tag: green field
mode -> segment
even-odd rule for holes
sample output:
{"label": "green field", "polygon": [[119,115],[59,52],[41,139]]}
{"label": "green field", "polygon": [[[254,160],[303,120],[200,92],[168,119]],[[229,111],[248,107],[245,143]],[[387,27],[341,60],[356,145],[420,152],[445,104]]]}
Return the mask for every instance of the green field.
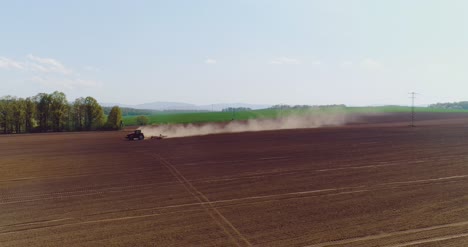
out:
{"label": "green field", "polygon": [[[158,124],[195,123],[212,122],[224,122],[233,120],[264,119],[268,119],[277,118],[281,116],[308,114],[339,113],[389,113],[410,112],[412,108],[403,106],[381,106],[377,107],[346,107],[311,109],[269,109],[234,112],[191,112],[187,113],[175,112],[162,112],[144,116],[147,116],[151,125]],[[416,107],[415,112],[464,112],[468,113],[468,110],[455,110],[421,107]],[[132,126],[136,125],[136,116],[124,116],[123,118],[125,126]]]}

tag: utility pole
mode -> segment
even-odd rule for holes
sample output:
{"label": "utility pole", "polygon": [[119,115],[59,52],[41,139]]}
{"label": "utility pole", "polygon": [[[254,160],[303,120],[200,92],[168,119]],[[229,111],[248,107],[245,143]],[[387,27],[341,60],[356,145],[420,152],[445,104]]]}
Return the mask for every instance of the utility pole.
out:
{"label": "utility pole", "polygon": [[415,127],[414,123],[415,117],[415,108],[414,104],[415,98],[417,93],[416,92],[412,92],[410,93],[411,97],[410,97],[412,102],[411,107],[411,125],[409,126],[414,127]]}

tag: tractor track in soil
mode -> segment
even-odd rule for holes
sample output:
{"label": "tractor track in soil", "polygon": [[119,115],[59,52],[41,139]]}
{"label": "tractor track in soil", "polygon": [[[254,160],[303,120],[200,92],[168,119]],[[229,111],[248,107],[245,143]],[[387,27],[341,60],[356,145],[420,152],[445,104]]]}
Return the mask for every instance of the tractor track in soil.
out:
{"label": "tractor track in soil", "polygon": [[[83,190],[62,192],[58,192],[46,194],[17,195],[13,197],[4,196],[0,196],[0,205],[9,204],[33,202],[37,201],[46,200],[66,199],[68,198],[75,197],[99,195],[111,193],[119,193],[137,191],[147,188],[153,188],[154,185],[173,186],[178,183],[159,183],[140,185],[108,188],[96,190],[91,189],[87,190]],[[441,182],[449,180],[460,180],[468,178],[468,175],[459,175],[455,176],[425,179],[409,181],[399,181],[387,183],[377,184],[370,186],[343,187],[341,188],[328,188],[319,190],[305,191],[292,192],[280,194],[257,196],[241,198],[236,198],[209,202],[214,203],[255,199],[269,198],[274,197],[292,195],[297,195],[322,192],[366,188],[366,191],[372,191],[386,189],[395,189],[400,187],[392,186],[389,185],[424,184],[431,182]],[[24,198],[34,198],[36,199],[22,200],[14,200],[17,199],[21,199]],[[171,205],[170,207],[176,207],[179,205]],[[384,187],[388,185],[390,187]],[[193,182],[188,180],[187,180],[189,182]]]}

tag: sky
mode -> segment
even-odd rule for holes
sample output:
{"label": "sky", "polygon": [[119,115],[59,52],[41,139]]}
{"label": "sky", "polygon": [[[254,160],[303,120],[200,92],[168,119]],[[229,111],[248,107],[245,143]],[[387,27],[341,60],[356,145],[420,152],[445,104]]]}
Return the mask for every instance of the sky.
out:
{"label": "sky", "polygon": [[190,0],[139,0],[23,1],[0,0],[0,96],[9,95],[27,97],[42,92],[63,91],[70,101],[82,96],[93,96],[100,102],[130,104],[164,101],[204,104],[240,102],[258,104],[336,104],[359,105],[410,104],[409,92],[418,92],[416,104],[424,104],[468,100],[468,1],[460,0]]}

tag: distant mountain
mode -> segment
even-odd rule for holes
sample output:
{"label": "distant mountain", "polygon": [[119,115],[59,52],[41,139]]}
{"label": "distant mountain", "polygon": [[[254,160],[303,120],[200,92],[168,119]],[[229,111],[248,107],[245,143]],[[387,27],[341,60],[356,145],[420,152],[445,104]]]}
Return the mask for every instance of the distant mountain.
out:
{"label": "distant mountain", "polygon": [[205,105],[197,106],[201,109],[211,110],[216,111],[220,111],[223,109],[231,107],[232,108],[249,108],[253,110],[263,109],[271,107],[271,105],[261,104],[257,104],[237,103],[232,103],[230,104],[219,104]]}
{"label": "distant mountain", "polygon": [[109,107],[118,106],[124,108],[133,108],[136,106],[132,105],[128,105],[117,103],[100,103],[101,106],[105,107]]}
{"label": "distant mountain", "polygon": [[193,104],[177,102],[154,102],[150,103],[147,103],[135,105],[134,108],[141,109],[163,110],[197,110],[197,106]]}
{"label": "distant mountain", "polygon": [[260,104],[234,103],[217,104],[203,105],[197,105],[188,103],[178,102],[150,102],[152,103],[147,103],[135,105],[128,105],[116,103],[101,103],[102,106],[110,107],[116,105],[120,107],[132,108],[137,109],[146,109],[162,111],[167,110],[174,110],[181,111],[185,110],[190,111],[221,111],[221,110],[229,107],[236,108],[240,107],[249,108],[255,110],[260,109],[264,109],[269,107],[272,105]]}

